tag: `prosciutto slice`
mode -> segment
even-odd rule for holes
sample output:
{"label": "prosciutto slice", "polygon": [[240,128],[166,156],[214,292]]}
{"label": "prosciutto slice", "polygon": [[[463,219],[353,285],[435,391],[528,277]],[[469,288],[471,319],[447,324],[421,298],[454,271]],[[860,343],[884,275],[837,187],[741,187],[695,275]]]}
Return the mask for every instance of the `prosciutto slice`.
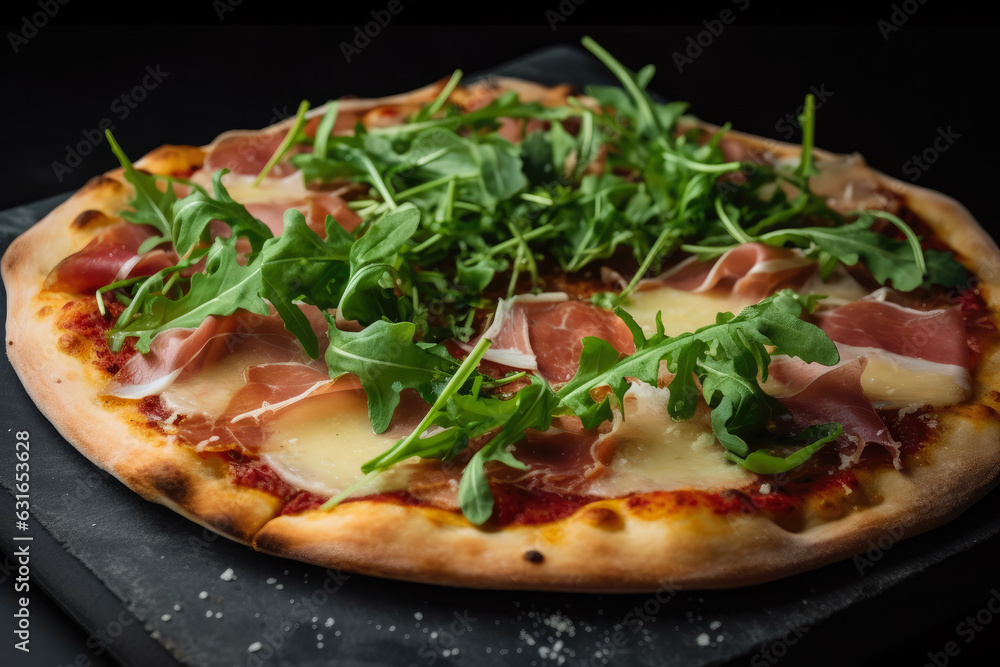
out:
{"label": "prosciutto slice", "polygon": [[537,371],[547,381],[559,383],[569,381],[576,372],[585,337],[592,336],[604,339],[611,344],[621,353],[629,354],[635,351],[631,333],[623,321],[615,314],[582,301],[572,301],[562,292],[538,295],[520,295],[508,300],[501,299],[493,323],[482,335],[492,341],[492,345],[484,356],[486,360],[516,369]]}
{"label": "prosciutto slice", "polygon": [[103,230],[80,251],[64,259],[52,269],[45,281],[45,289],[78,292],[90,292],[116,281],[130,277],[147,276],[177,263],[176,253],[158,249],[139,255],[137,250],[144,241],[156,233],[151,227],[121,221]]}
{"label": "prosciutto slice", "polygon": [[819,326],[836,342],[858,348],[877,348],[891,353],[937,363],[969,368],[970,360],[965,327],[961,311],[958,307],[941,310],[923,311],[908,308],[886,301],[862,300],[819,315]]}
{"label": "prosciutto slice", "polygon": [[894,465],[900,470],[900,443],[894,439],[879,414],[865,395],[861,382],[861,377],[867,362],[864,358],[857,358],[818,376],[796,394],[781,399],[797,432],[813,425],[830,422],[839,422],[844,428],[844,433],[838,441],[847,445],[847,453],[841,452],[842,467],[858,462],[867,443],[876,443],[885,447],[893,456]]}
{"label": "prosciutto slice", "polygon": [[[293,335],[288,332],[279,316],[273,312],[267,317],[241,311],[225,317],[209,316],[197,329],[179,328],[162,332],[153,339],[149,353],[132,357],[103,391],[103,395],[135,399],[161,394],[178,379],[195,373],[217,361],[238,351],[250,358],[267,360],[271,362],[307,362],[307,357]],[[322,313],[316,307],[299,304],[321,342],[326,343],[326,323]],[[321,358],[313,364],[322,364]]]}
{"label": "prosciutto slice", "polygon": [[279,412],[305,399],[333,392],[360,389],[360,382],[354,375],[346,375],[334,381],[314,364],[283,362],[251,366],[245,371],[246,382],[231,399],[226,409],[220,415],[196,414],[182,420],[177,427],[178,434],[201,450],[214,448],[229,449],[236,445],[253,452],[264,440],[266,426]]}
{"label": "prosciutto slice", "polygon": [[[262,170],[283,140],[288,130],[275,131],[240,131],[228,133],[218,140],[205,157],[203,170],[210,174],[219,169],[228,169],[235,174],[256,175]],[[282,160],[272,168],[266,177],[278,179],[285,177],[295,172],[296,168],[286,160]],[[286,156],[302,151],[301,145],[292,148]]]}
{"label": "prosciutto slice", "polygon": [[783,288],[799,288],[817,273],[817,264],[804,256],[801,250],[793,248],[782,248],[756,243],[746,243],[729,250],[713,262],[703,262],[694,257],[688,258],[662,275],[644,283],[665,285],[677,289],[699,293],[719,288],[731,290],[734,295],[758,301]]}
{"label": "prosciutto slice", "polygon": [[292,208],[299,210],[305,216],[308,226],[322,238],[326,237],[325,222],[327,215],[331,215],[347,231],[351,231],[363,221],[347,204],[340,196],[330,193],[314,193],[303,198],[274,203],[250,203],[245,205],[249,213],[262,221],[276,237],[283,232],[285,211]]}
{"label": "prosciutto slice", "polygon": [[221,338],[234,331],[237,325],[236,315],[227,317],[210,316],[196,329],[174,329],[163,332],[153,339],[149,353],[133,355],[103,391],[102,395],[131,399],[136,399],[160,394],[178,378],[184,370],[190,366],[192,371],[202,367],[208,360],[224,352],[225,347]]}
{"label": "prosciutto slice", "polygon": [[[795,425],[801,429],[811,424],[837,421],[844,425],[846,437],[855,444],[852,455],[845,457],[845,464],[857,462],[866,443],[874,442],[883,445],[894,455],[894,463],[899,467],[899,443],[895,442],[866,392],[861,378],[869,362],[877,362],[898,369],[898,381],[892,385],[892,394],[906,394],[903,371],[918,374],[926,383],[926,376],[932,376],[953,390],[945,391],[939,386],[938,399],[950,402],[967,396],[971,390],[970,361],[966,332],[960,308],[920,311],[881,300],[862,300],[818,315],[818,324],[837,345],[842,360],[835,367],[828,367],[782,356],[774,357],[769,368],[770,377],[764,388],[770,394],[777,397],[788,410]],[[898,407],[907,401],[896,397],[876,403]],[[872,391],[879,388],[872,382]]]}

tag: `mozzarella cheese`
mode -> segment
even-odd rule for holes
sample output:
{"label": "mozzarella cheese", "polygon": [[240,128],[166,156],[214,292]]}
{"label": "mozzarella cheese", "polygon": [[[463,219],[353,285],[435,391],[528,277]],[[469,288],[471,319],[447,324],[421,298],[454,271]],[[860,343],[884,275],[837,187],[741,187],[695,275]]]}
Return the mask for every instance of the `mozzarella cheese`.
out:
{"label": "mozzarella cheese", "polygon": [[658,311],[662,311],[662,320],[666,334],[673,336],[715,323],[717,313],[727,311],[737,313],[753,302],[730,294],[702,293],[694,293],[666,286],[659,286],[654,288],[633,292],[629,297],[629,302],[622,307],[630,314],[648,336],[656,332],[655,318]]}
{"label": "mozzarella cheese", "polygon": [[902,408],[915,405],[945,406],[964,401],[971,393],[971,378],[968,370],[960,366],[937,363],[903,356],[872,348],[859,348],[871,350],[866,356],[868,363],[862,375],[861,382],[866,395],[876,408]]}
{"label": "mozzarella cheese", "polygon": [[161,393],[160,398],[164,407],[176,414],[186,414],[201,413],[214,416],[220,415],[225,411],[234,395],[245,383],[244,371],[247,367],[264,362],[263,358],[255,354],[238,351],[224,357],[212,364],[174,382]]}
{"label": "mozzarella cheese", "polygon": [[674,422],[667,412],[669,391],[638,382],[633,384],[625,395],[623,420],[616,415],[613,430],[603,438],[615,438],[617,447],[610,467],[614,475],[597,482],[594,493],[611,497],[637,492],[686,488],[711,489],[739,488],[753,481],[754,475],[741,466],[725,459],[724,450],[713,435],[708,409],[699,409],[692,419],[680,422]]}
{"label": "mozzarella cheese", "polygon": [[[296,487],[321,495],[334,495],[362,479],[361,466],[396,443],[401,434],[389,431],[381,434],[373,433],[368,419],[366,396],[359,390],[344,390],[305,399],[281,412],[268,426],[268,435],[257,454],[286,481]],[[407,476],[406,466],[396,466],[377,477],[360,492],[365,494],[406,488]]]}

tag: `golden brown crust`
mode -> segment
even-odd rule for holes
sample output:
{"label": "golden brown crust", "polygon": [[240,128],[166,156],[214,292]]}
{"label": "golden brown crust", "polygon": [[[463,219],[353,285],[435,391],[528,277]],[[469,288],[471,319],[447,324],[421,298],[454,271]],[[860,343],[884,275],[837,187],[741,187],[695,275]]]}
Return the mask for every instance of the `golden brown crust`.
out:
{"label": "golden brown crust", "polygon": [[[971,403],[938,411],[935,442],[905,459],[902,473],[890,468],[860,471],[859,484],[831,511],[806,503],[795,522],[782,521],[768,511],[718,512],[707,506],[679,506],[665,497],[642,503],[627,499],[601,500],[553,523],[495,528],[474,526],[455,513],[394,502],[363,500],[344,503],[330,512],[314,511],[278,517],[283,502],[268,494],[233,484],[219,457],[204,458],[146,426],[133,406],[98,400],[95,389],[105,381],[89,363],[67,355],[55,322],[64,295],[40,292],[46,275],[59,260],[81,247],[124,206],[128,196],[117,171],[96,179],[13,243],[1,262],[8,294],[7,353],[32,398],[65,437],[91,459],[146,498],[165,505],[214,530],[269,553],[380,576],[469,587],[605,591],[640,591],[668,587],[729,587],[756,583],[808,570],[920,532],[951,519],[995,485],[1000,474],[1000,400],[990,388],[1000,385],[1000,349],[985,350],[973,374],[974,396]],[[1000,305],[1000,251],[965,209],[951,199],[862,167],[865,174],[899,197],[957,252],[981,281],[982,295],[993,311]],[[163,147],[136,164],[154,173],[177,173],[201,164],[203,148]],[[797,157],[799,147],[733,132],[730,136],[748,148],[781,157]],[[342,108],[363,109],[379,103],[399,104],[432,98],[441,87],[439,82],[414,93],[376,101],[350,100]],[[544,100],[547,89],[519,82],[517,86]],[[858,160],[816,150],[817,161]]]}

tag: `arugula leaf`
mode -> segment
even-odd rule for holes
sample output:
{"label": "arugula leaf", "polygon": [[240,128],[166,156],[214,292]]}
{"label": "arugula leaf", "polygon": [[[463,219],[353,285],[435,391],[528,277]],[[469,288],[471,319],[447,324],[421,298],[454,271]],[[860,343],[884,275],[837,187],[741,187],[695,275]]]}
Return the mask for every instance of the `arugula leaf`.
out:
{"label": "arugula leaf", "polygon": [[[362,465],[362,472],[368,473],[384,471],[395,464],[415,456],[448,460],[466,447],[470,439],[482,435],[495,428],[496,412],[486,407],[491,399],[479,399],[478,394],[478,384],[473,384],[473,394],[459,394],[476,370],[478,365],[491,343],[490,339],[482,338],[465,359],[438,395],[430,409],[415,429],[406,437],[397,442],[393,447]],[[452,427],[424,437],[430,426],[445,426]]]}
{"label": "arugula leaf", "polygon": [[815,102],[814,97],[811,93],[806,95],[802,114],[798,117],[799,124],[802,129],[802,140],[799,164],[794,173],[795,179],[802,191],[806,193],[810,192],[809,183],[809,178],[818,172],[813,163],[813,150],[815,126]]}
{"label": "arugula leaf", "polygon": [[327,146],[335,126],[339,110],[339,103],[335,100],[327,102],[327,108],[317,128],[314,140],[314,154],[320,158],[326,158],[327,152]]}
{"label": "arugula leaf", "polygon": [[788,439],[789,442],[814,440],[811,443],[783,457],[776,455],[773,451],[766,449],[759,449],[750,453],[744,460],[727,452],[727,457],[741,464],[754,473],[769,475],[787,472],[801,465],[826,444],[833,441],[843,433],[843,427],[837,423],[827,423],[807,428],[793,438]]}
{"label": "arugula leaf", "polygon": [[[743,310],[739,315],[720,313],[716,323],[676,337],[665,336],[661,320],[657,319],[657,332],[647,339],[630,315],[620,309],[615,310],[632,331],[636,347],[635,353],[620,359],[616,350],[608,342],[592,337],[585,338],[577,374],[557,392],[562,405],[581,417],[585,427],[592,428],[611,416],[610,396],[595,402],[591,392],[606,385],[622,404],[631,377],[655,386],[662,360],[675,376],[668,386],[671,394],[667,412],[677,421],[693,417],[698,392],[713,410],[712,421],[717,437],[730,452],[741,457],[749,451],[745,438],[765,425],[775,406],[757,383],[757,374],[765,381],[771,353],[781,353],[826,365],[833,365],[840,359],[836,347],[820,329],[798,317],[810,303],[787,289]],[[702,387],[700,393],[696,384],[696,376]]]}
{"label": "arugula leaf", "polygon": [[364,323],[373,322],[385,316],[393,320],[398,319],[397,300],[391,292],[392,282],[382,285],[383,277],[395,271],[399,253],[404,244],[411,239],[419,226],[420,212],[411,204],[405,204],[386,214],[370,227],[364,235],[352,245],[349,253],[350,277],[339,305],[340,313],[343,318]]}
{"label": "arugula leaf", "polygon": [[932,249],[923,251],[927,267],[927,276],[922,285],[926,288],[932,285],[939,285],[949,288],[968,284],[970,276],[969,272],[964,265],[957,261],[951,252]]}
{"label": "arugula leaf", "polygon": [[[144,301],[134,300],[133,304],[141,304],[141,313],[131,308],[125,310],[112,330],[108,333],[111,349],[118,352],[127,337],[137,337],[136,349],[143,353],[148,353],[153,336],[173,328],[197,328],[208,316],[228,316],[241,308],[259,315],[266,315],[270,312],[267,304],[261,296],[261,266],[264,261],[261,257],[245,266],[239,264],[234,238],[217,237],[208,253],[204,271],[192,276],[188,292],[174,301],[160,293]],[[162,291],[162,272],[147,279],[144,285],[150,292]]]}
{"label": "arugula leaf", "polygon": [[311,358],[317,358],[319,351],[317,338],[308,319],[294,301],[303,300],[324,310],[338,306],[350,275],[348,260],[354,240],[330,215],[326,221],[326,239],[321,239],[308,225],[302,213],[295,209],[290,209],[284,213],[284,226],[282,234],[270,244],[261,264],[261,295],[271,303],[283,321],[287,330],[295,335]]}
{"label": "arugula leaf", "polygon": [[147,241],[140,250],[147,250],[163,242],[172,241],[172,213],[171,208],[176,199],[172,183],[168,183],[165,191],[161,191],[156,185],[157,177],[137,170],[120,147],[109,128],[105,134],[111,148],[123,168],[126,181],[133,185],[135,197],[128,203],[135,211],[121,211],[121,217],[136,224],[149,224],[160,232],[160,237],[154,237],[156,245],[150,245],[154,240]]}
{"label": "arugula leaf", "polygon": [[759,240],[767,244],[780,246],[790,242],[794,244],[808,246],[807,255],[817,258],[828,274],[833,268],[833,263],[824,261],[826,256],[850,266],[863,262],[877,281],[883,284],[892,281],[893,287],[902,291],[909,291],[921,285],[924,280],[925,264],[923,255],[918,242],[915,248],[910,241],[897,241],[870,229],[876,217],[872,212],[865,212],[857,221],[838,227],[808,227],[779,230],[762,235]]}
{"label": "arugula leaf", "polygon": [[367,396],[369,418],[374,432],[381,433],[387,429],[403,389],[416,389],[429,404],[433,402],[459,365],[442,345],[427,345],[414,342],[416,327],[412,322],[391,323],[383,320],[376,321],[358,333],[338,330],[332,317],[328,316],[330,344],[325,355],[331,378],[335,379],[348,372],[357,375]]}
{"label": "arugula leaf", "polygon": [[511,399],[499,401],[495,398],[490,406],[495,408],[496,425],[500,425],[500,431],[475,453],[463,472],[458,491],[458,501],[463,513],[470,522],[479,525],[488,520],[493,511],[494,501],[485,472],[485,465],[494,460],[517,469],[526,470],[527,466],[517,460],[509,450],[510,446],[522,438],[526,429],[547,430],[551,424],[553,412],[558,404],[558,399],[546,382],[532,377],[532,383],[518,391]]}
{"label": "arugula leaf", "polygon": [[306,122],[305,116],[310,106],[309,101],[303,100],[298,107],[295,119],[292,126],[288,131],[282,141],[254,180],[253,187],[257,187],[274,167],[295,143],[299,141],[299,136]]}
{"label": "arugula leaf", "polygon": [[214,220],[222,221],[230,227],[232,237],[243,237],[249,241],[252,249],[252,254],[260,251],[265,241],[274,236],[265,224],[251,215],[243,205],[233,200],[220,179],[230,170],[222,168],[213,174],[214,197],[210,197],[204,190],[196,189],[189,195],[173,203],[171,207],[172,219],[170,230],[178,255],[187,258],[198,244],[210,245],[209,224]]}

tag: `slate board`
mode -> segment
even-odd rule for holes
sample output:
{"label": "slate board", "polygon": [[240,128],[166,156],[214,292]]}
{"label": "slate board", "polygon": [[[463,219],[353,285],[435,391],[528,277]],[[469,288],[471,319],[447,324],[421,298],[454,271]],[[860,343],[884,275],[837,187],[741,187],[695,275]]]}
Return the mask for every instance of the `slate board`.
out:
{"label": "slate board", "polygon": [[[787,654],[814,664],[840,664],[843,636],[881,638],[881,646],[850,650],[858,664],[913,639],[888,618],[874,616],[872,600],[894,604],[911,599],[915,590],[946,590],[952,578],[973,587],[970,594],[932,603],[947,613],[966,610],[970,599],[987,599],[997,580],[991,566],[1000,533],[1000,493],[994,492],[955,521],[931,533],[896,544],[890,535],[863,560],[850,560],[775,583],[732,591],[663,591],[646,595],[593,595],[460,590],[384,580],[338,572],[260,554],[219,537],[160,506],[146,502],[78,454],[35,409],[7,362],[0,371],[3,399],[0,408],[0,483],[12,494],[15,431],[31,431],[31,490],[33,543],[32,582],[47,590],[106,650],[124,664],[221,666],[273,664],[316,665],[672,664],[709,665],[737,661],[768,665]],[[609,83],[607,73],[577,49],[556,46],[493,70],[551,84],[566,80]],[[0,213],[1,249],[64,198],[60,196]],[[0,546],[9,555],[17,545],[6,525],[14,499],[3,493]],[[897,633],[864,634],[864,627],[880,625]],[[948,566],[960,561],[961,572]]]}

